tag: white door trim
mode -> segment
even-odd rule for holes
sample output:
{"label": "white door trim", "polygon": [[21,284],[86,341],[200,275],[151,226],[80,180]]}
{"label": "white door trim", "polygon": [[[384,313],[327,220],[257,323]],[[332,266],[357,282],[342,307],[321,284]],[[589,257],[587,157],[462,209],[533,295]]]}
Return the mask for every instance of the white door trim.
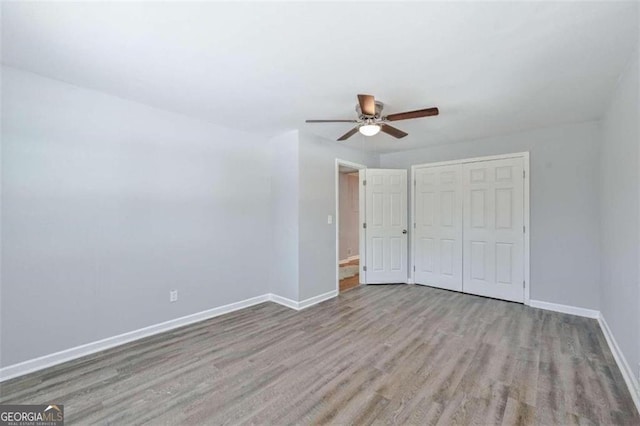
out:
{"label": "white door trim", "polygon": [[[339,219],[339,167],[342,166],[348,167],[359,170],[366,169],[368,166],[353,162],[336,158],[335,161],[335,213],[334,217],[335,221],[335,236],[336,258],[335,262],[336,272],[336,291],[339,291],[339,264],[340,260],[339,255],[339,228],[340,224]],[[359,237],[360,245],[359,249],[360,267],[360,283],[367,282],[363,280],[363,275],[362,267],[365,263],[366,253],[363,252],[364,240],[364,232],[359,231]],[[364,198],[362,182],[359,182],[359,223],[364,223]]]}
{"label": "white door trim", "polygon": [[[415,219],[415,198],[416,184],[415,175],[416,169],[423,168],[479,162],[513,158],[522,158],[524,171],[524,224],[525,228],[524,237],[524,277],[525,281],[524,290],[524,305],[530,305],[530,156],[529,152],[515,153],[463,159],[420,164],[411,166],[411,196],[410,217],[411,223],[408,225],[411,231],[415,230]],[[414,233],[410,232],[411,262],[410,274],[412,282],[415,282],[415,242]]]}
{"label": "white door trim", "polygon": [[413,168],[432,167],[447,165],[452,165],[485,161],[489,161],[502,159],[517,158],[528,158],[530,152],[523,152],[479,157],[461,159],[427,163],[419,164],[410,166]]}

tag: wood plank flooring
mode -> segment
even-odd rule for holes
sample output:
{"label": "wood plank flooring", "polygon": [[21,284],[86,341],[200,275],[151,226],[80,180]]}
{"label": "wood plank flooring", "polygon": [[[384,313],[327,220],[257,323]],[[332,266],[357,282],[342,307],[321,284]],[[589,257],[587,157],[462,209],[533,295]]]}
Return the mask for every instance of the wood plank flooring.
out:
{"label": "wood plank flooring", "polygon": [[344,292],[350,290],[359,286],[360,285],[359,280],[359,274],[356,275],[352,277],[345,278],[339,281],[339,292]]}
{"label": "wood plank flooring", "polygon": [[67,424],[441,424],[640,424],[640,418],[596,320],[545,311],[510,303],[414,285],[361,286],[311,308],[298,312],[269,302],[129,344],[0,384],[0,403],[64,403]]}
{"label": "wood plank flooring", "polygon": [[[351,289],[356,287],[360,285],[359,280],[359,274],[354,275],[354,276],[346,278],[339,280],[339,292],[343,292]],[[353,260],[341,266],[359,266],[359,260]]]}

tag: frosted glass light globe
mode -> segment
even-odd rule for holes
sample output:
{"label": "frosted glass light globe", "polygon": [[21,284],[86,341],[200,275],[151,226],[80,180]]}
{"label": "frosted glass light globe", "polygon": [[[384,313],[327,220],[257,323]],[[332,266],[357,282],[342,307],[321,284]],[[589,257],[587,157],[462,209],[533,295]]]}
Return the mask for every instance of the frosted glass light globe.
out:
{"label": "frosted glass light globe", "polygon": [[373,136],[379,133],[380,129],[380,125],[376,124],[369,124],[359,127],[359,132],[364,135],[367,136]]}

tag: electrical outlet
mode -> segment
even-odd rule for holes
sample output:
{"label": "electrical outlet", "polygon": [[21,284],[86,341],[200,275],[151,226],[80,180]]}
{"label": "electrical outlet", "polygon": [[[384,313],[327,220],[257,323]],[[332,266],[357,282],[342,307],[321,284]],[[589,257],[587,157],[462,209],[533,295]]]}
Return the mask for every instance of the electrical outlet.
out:
{"label": "electrical outlet", "polygon": [[178,290],[170,290],[170,302],[176,302],[178,299]]}
{"label": "electrical outlet", "polygon": [[332,224],[333,222],[333,217],[332,215],[328,215],[327,220],[327,224]]}

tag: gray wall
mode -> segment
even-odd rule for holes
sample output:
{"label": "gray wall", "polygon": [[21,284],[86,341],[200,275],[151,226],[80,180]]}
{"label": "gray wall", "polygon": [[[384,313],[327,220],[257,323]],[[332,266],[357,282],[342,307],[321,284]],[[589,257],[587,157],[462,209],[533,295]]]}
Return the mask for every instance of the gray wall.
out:
{"label": "gray wall", "polygon": [[340,173],[339,192],[339,259],[343,260],[359,254],[359,175],[351,173]]}
{"label": "gray wall", "polygon": [[[640,152],[638,134],[638,66],[636,57],[622,78],[603,125],[593,122],[540,129],[517,134],[389,154],[357,151],[328,140],[295,131],[270,139],[232,130],[10,68],[2,67],[2,262],[0,296],[0,367],[269,292],[300,301],[335,289],[335,224],[327,225],[327,214],[335,215],[335,158],[377,167],[406,168],[413,164],[523,151],[531,151],[531,299],[602,310],[632,368],[640,363],[640,273],[638,269],[640,229]],[[179,289],[179,302],[168,303],[168,290]]]}
{"label": "gray wall", "polygon": [[297,302],[299,291],[299,256],[298,252],[299,240],[299,148],[298,131],[292,131],[272,138],[270,142],[272,167],[271,190],[271,214],[273,247],[268,253],[271,259],[270,292]]}
{"label": "gray wall", "polygon": [[589,122],[535,130],[516,134],[458,143],[435,146],[423,149],[381,155],[380,162],[382,168],[409,168],[414,164],[527,151],[530,151],[531,215],[531,299],[594,309],[599,309],[600,246],[598,182],[598,157],[601,132],[599,122]]}
{"label": "gray wall", "polygon": [[640,280],[639,261],[640,209],[639,205],[640,191],[640,136],[638,128],[640,120],[640,104],[638,98],[639,85],[638,80],[638,58],[636,54],[622,76],[613,97],[603,124],[604,136],[601,152],[602,250],[601,311],[628,363],[636,375],[640,373],[637,369],[640,362]]}
{"label": "gray wall", "polygon": [[335,218],[335,159],[337,158],[373,167],[378,167],[378,154],[371,152],[357,151],[329,140],[300,132],[300,143],[300,250],[300,300],[304,300],[336,289],[336,239],[335,219],[332,225],[327,224],[327,216],[331,213]]}
{"label": "gray wall", "polygon": [[[270,194],[268,150],[265,139],[213,125],[10,68],[2,68],[2,246],[1,365],[4,366],[226,304],[267,293],[270,245],[269,216]],[[169,303],[169,289],[179,289],[179,302]]]}

